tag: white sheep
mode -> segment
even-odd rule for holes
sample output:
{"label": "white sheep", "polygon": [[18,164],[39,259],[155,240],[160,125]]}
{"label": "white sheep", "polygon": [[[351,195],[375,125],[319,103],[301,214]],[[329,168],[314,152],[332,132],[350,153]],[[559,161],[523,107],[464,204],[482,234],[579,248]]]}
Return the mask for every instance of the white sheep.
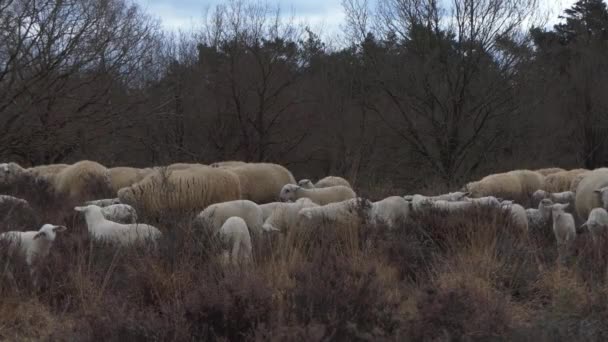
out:
{"label": "white sheep", "polygon": [[249,200],[235,200],[212,204],[206,208],[197,215],[196,220],[198,222],[209,225],[213,232],[217,232],[228,218],[233,217],[241,217],[247,224],[247,225],[252,232],[258,234],[263,231],[263,213],[261,208],[255,203]]}
{"label": "white sheep", "polygon": [[321,206],[300,209],[299,216],[308,224],[337,223],[345,224],[346,223],[354,222],[363,215],[365,220],[369,218],[371,207],[371,201],[360,198],[354,198],[339,202],[331,203]]}
{"label": "white sheep", "polygon": [[493,196],[484,196],[486,197],[472,198],[468,198],[468,197],[463,200],[466,202],[470,202],[477,206],[481,207],[496,208],[500,207],[501,205],[501,200],[500,200]]}
{"label": "white sheep", "polygon": [[409,216],[410,204],[405,199],[399,196],[391,196],[379,201],[372,203],[370,217],[372,225],[381,222],[385,223],[390,229],[394,229],[397,224],[405,220]]}
{"label": "white sheep", "polygon": [[435,210],[446,211],[449,213],[454,213],[463,212],[471,209],[475,207],[475,203],[471,201],[455,201],[439,200],[431,202],[431,206],[426,208],[431,208]]}
{"label": "white sheep", "polygon": [[225,245],[223,254],[225,262],[231,261],[233,265],[237,265],[240,263],[249,263],[252,259],[252,246],[250,233],[245,220],[239,217],[229,217],[223,224],[219,230],[219,234],[223,245]]}
{"label": "white sheep", "polygon": [[527,233],[529,228],[528,223],[528,217],[526,211],[524,207],[512,201],[501,201],[501,209],[508,214],[511,220],[514,224],[522,229],[522,232]]}
{"label": "white sheep", "polygon": [[271,203],[261,204],[258,205],[262,211],[263,215],[263,221],[266,221],[278,207],[288,204],[289,203],[279,202],[269,202]]}
{"label": "white sheep", "polygon": [[586,222],[581,225],[577,231],[577,233],[582,233],[588,231],[590,232],[593,239],[595,239],[597,236],[608,228],[608,212],[603,208],[594,208],[590,213],[588,218]]}
{"label": "white sheep", "polygon": [[36,261],[37,258],[45,258],[48,254],[53,243],[56,237],[56,233],[64,231],[68,229],[64,226],[48,224],[44,224],[38,231],[27,231],[23,232],[19,231],[10,231],[0,234],[0,240],[8,242],[12,247],[19,246],[20,250],[24,256],[28,266],[32,266]]}
{"label": "white sheep", "polygon": [[561,192],[553,193],[543,190],[538,190],[533,193],[532,197],[532,201],[533,205],[538,206],[541,200],[546,198],[550,199],[554,203],[559,203],[563,204],[567,203],[570,204],[569,209],[574,208],[575,194],[573,191],[565,191]]}
{"label": "white sheep", "polygon": [[334,186],[323,188],[306,189],[294,184],[285,184],[281,190],[280,195],[281,201],[286,202],[290,201],[292,202],[300,198],[305,197],[310,199],[315,203],[321,205],[332,203],[339,202],[356,197],[355,193],[351,188],[344,186]]}
{"label": "white sheep", "polygon": [[565,210],[570,204],[561,204],[557,203],[552,205],[552,210],[553,230],[557,243],[560,257],[565,257],[568,249],[570,248],[576,237],[576,233],[575,222],[572,214],[565,212]]}
{"label": "white sheep", "polygon": [[137,215],[136,211],[132,206],[125,204],[114,204],[102,208],[102,213],[104,217],[108,220],[121,223],[137,223]]}
{"label": "white sheep", "polygon": [[313,182],[309,179],[302,179],[298,181],[298,186],[299,186],[306,189],[310,189],[315,188],[315,186]]}
{"label": "white sheep", "polygon": [[307,189],[318,188],[322,188],[341,185],[348,187],[352,189],[351,184],[345,179],[341,177],[333,176],[328,176],[319,180],[313,184],[311,180],[307,179],[303,179],[298,182],[298,185],[302,187]]}
{"label": "white sheep", "polygon": [[149,240],[156,242],[162,235],[159,229],[150,225],[144,224],[122,224],[108,220],[103,216],[101,207],[94,205],[78,206],[73,210],[84,213],[89,234],[91,238],[99,240],[105,240],[122,245],[130,245],[134,243],[143,242]]}
{"label": "white sheep", "polygon": [[119,198],[110,198],[108,199],[103,199],[87,201],[86,200],[85,205],[96,205],[102,207],[104,207],[116,204],[121,204]]}
{"label": "white sheep", "polygon": [[[450,192],[450,193],[433,196],[427,196],[418,194],[412,195],[407,195],[403,196],[404,199],[412,204],[412,209],[415,211],[419,211],[432,206],[434,202],[438,201],[455,202],[464,200],[470,193],[458,191],[459,192]],[[438,205],[443,207],[443,204]]]}
{"label": "white sheep", "polygon": [[278,230],[284,232],[298,226],[303,222],[300,220],[298,215],[301,209],[319,206],[307,198],[300,198],[296,202],[288,203],[280,203],[281,205],[277,206],[265,221],[263,226],[265,231]]}
{"label": "white sheep", "polygon": [[540,230],[550,225],[552,216],[551,210],[553,203],[550,199],[542,199],[537,209],[531,208],[526,210],[526,214],[528,221],[528,226],[530,230]]}

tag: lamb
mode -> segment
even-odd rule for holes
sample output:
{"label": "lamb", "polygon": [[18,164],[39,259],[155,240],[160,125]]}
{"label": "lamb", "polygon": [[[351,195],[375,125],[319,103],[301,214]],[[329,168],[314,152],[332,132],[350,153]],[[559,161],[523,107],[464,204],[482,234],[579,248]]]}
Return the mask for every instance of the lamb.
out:
{"label": "lamb", "polygon": [[10,231],[0,234],[0,240],[8,242],[12,247],[19,246],[20,252],[23,253],[26,262],[28,266],[32,267],[38,258],[46,258],[54,241],[57,233],[67,230],[65,226],[45,224],[37,231],[27,231],[23,232],[19,231]]}
{"label": "lamb", "polygon": [[[233,265],[237,265],[240,263],[250,263],[252,260],[252,246],[250,233],[245,220],[239,217],[229,217],[223,224],[219,230],[219,234],[223,245],[225,246],[223,254],[225,262],[231,261]],[[229,253],[228,249],[232,250]]]}
{"label": "lamb", "polygon": [[577,229],[577,233],[583,233],[589,231],[593,239],[596,239],[598,235],[606,231],[606,228],[608,228],[608,212],[603,208],[596,208],[592,209],[586,222]]}
{"label": "lamb", "polygon": [[528,216],[524,207],[512,201],[501,201],[501,209],[505,212],[507,212],[510,218],[514,225],[520,228],[522,232],[527,234],[529,229],[528,222]]}
{"label": "lamb", "polygon": [[308,225],[313,225],[326,223],[339,224],[348,224],[356,222],[362,218],[366,220],[370,219],[371,201],[360,198],[352,198],[344,201],[331,203],[325,205],[305,208],[301,209],[298,214],[303,221]]}
{"label": "lamb", "polygon": [[391,196],[371,204],[371,212],[370,216],[372,224],[377,224],[380,222],[384,222],[390,230],[396,228],[397,224],[403,222],[408,218],[410,205],[405,199],[399,196]]}
{"label": "lamb", "polygon": [[438,195],[434,196],[426,196],[417,194],[413,195],[407,195],[402,197],[407,201],[411,203],[412,209],[415,211],[420,211],[426,208],[432,207],[434,202],[440,201],[439,207],[443,207],[444,209],[449,210],[448,207],[455,207],[457,206],[443,204],[443,202],[455,202],[460,201],[470,194],[469,192],[462,192],[451,192],[447,194]]}
{"label": "lamb", "polygon": [[104,207],[116,204],[121,204],[119,198],[110,198],[108,199],[103,199],[87,201],[84,203],[87,205],[96,205],[102,207]]}
{"label": "lamb", "polygon": [[608,209],[608,186],[604,187],[594,190],[594,193],[596,193],[600,199],[601,207],[605,209]]}
{"label": "lamb", "polygon": [[284,185],[289,184],[295,184],[295,179],[289,170],[280,165],[269,163],[250,163],[245,165],[235,166],[231,166],[221,167],[220,170],[231,172],[237,175],[241,185],[242,199],[247,199],[259,204],[269,203],[277,200],[277,197]]}
{"label": "lamb", "polygon": [[103,215],[102,208],[94,205],[78,206],[74,208],[75,211],[84,213],[87,226],[90,237],[94,239],[115,243],[121,246],[125,246],[148,241],[156,242],[163,235],[158,228],[145,224],[123,224],[107,220]]}
{"label": "lamb", "polygon": [[99,195],[104,195],[112,193],[109,172],[103,165],[92,161],[85,160],[76,163],[65,168],[58,172],[52,179],[53,187],[57,195],[65,196],[69,204],[80,204],[87,200],[92,200],[99,197]]}
{"label": "lamb", "polygon": [[0,195],[0,225],[14,229],[20,229],[27,228],[39,225],[39,220],[37,214],[27,201],[23,199],[7,195]]}
{"label": "lamb", "polygon": [[566,256],[569,248],[571,247],[576,237],[576,233],[575,222],[573,216],[565,211],[569,204],[561,204],[553,204],[552,209],[553,230],[557,242],[559,253],[562,258]]}
{"label": "lamb", "polygon": [[292,203],[280,203],[280,205],[275,207],[274,211],[268,217],[264,222],[263,228],[267,231],[271,231],[276,230],[284,232],[292,229],[296,229],[300,224],[305,223],[299,219],[299,212],[305,208],[317,207],[318,205],[314,203],[308,198],[302,198]]}
{"label": "lamb", "polygon": [[307,189],[316,188],[321,188],[340,185],[348,187],[352,189],[352,187],[349,182],[345,179],[341,177],[333,176],[328,176],[318,181],[314,184],[308,179],[303,179],[298,182],[300,186]]}
{"label": "lamb", "polygon": [[590,212],[593,208],[602,207],[602,202],[598,192],[596,191],[608,186],[608,169],[603,168],[592,171],[583,178],[577,188],[575,199],[576,213],[581,220],[586,220]]}
{"label": "lamb", "polygon": [[551,200],[547,199],[542,199],[537,209],[526,209],[526,214],[528,222],[528,226],[530,230],[537,230],[535,231],[543,230],[543,228],[548,227],[551,222],[551,209],[553,204]]}
{"label": "lamb", "polygon": [[102,207],[102,213],[104,217],[108,220],[120,223],[125,223],[125,224],[137,222],[137,215],[136,211],[132,206],[125,204],[114,204],[108,206]]}
{"label": "lamb", "polygon": [[335,186],[324,188],[306,189],[294,184],[287,184],[280,190],[280,198],[282,202],[292,201],[304,197],[311,199],[315,203],[321,205],[338,202],[357,197],[356,196],[355,192],[350,188],[343,186]]}
{"label": "lamb", "polygon": [[549,198],[554,203],[559,203],[563,204],[567,203],[571,204],[571,207],[574,207],[575,193],[571,191],[567,191],[556,193],[551,193],[544,190],[536,190],[532,196],[533,200],[532,203],[537,207],[541,200],[545,198]]}
{"label": "lamb", "polygon": [[254,202],[247,200],[233,200],[235,201],[230,201],[213,204],[209,206],[204,210],[198,214],[195,221],[207,225],[215,232],[219,231],[223,224],[231,217],[239,217],[244,220],[249,228],[254,233],[258,234],[262,232],[263,228],[263,213],[261,208]]}
{"label": "lamb", "polygon": [[233,173],[224,169],[207,167],[206,166],[174,171],[167,173],[162,170],[148,176],[143,180],[131,186],[118,190],[118,197],[121,203],[128,204],[134,207],[140,215],[147,215],[158,218],[166,212],[178,213],[199,211],[214,203],[236,200],[241,198],[240,183],[238,177]]}
{"label": "lamb", "polygon": [[500,200],[493,196],[484,196],[486,197],[472,198],[468,198],[468,197],[463,200],[466,202],[470,202],[477,206],[483,207],[496,208],[500,207],[501,203]]}

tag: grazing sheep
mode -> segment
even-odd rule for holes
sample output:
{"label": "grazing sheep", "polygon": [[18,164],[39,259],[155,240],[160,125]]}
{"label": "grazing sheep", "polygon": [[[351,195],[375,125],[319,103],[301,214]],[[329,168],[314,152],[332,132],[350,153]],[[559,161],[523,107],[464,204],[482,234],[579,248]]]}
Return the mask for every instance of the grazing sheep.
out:
{"label": "grazing sheep", "polygon": [[74,208],[75,211],[84,213],[89,234],[92,239],[101,240],[116,243],[123,246],[132,245],[130,244],[145,242],[149,240],[155,242],[163,235],[156,227],[145,224],[123,224],[107,220],[103,215],[102,208],[94,205],[78,206]]}
{"label": "grazing sheep", "polygon": [[352,198],[344,201],[331,203],[325,205],[305,208],[301,209],[298,214],[305,224],[310,225],[316,225],[325,223],[340,224],[347,224],[357,222],[363,214],[365,220],[369,218],[371,207],[371,201],[360,198]]}
{"label": "grazing sheep", "polygon": [[28,267],[33,265],[37,258],[45,258],[48,254],[53,243],[56,237],[56,233],[65,231],[67,228],[63,226],[49,224],[45,224],[37,231],[27,231],[23,232],[19,231],[10,231],[0,234],[0,240],[8,242],[13,248],[19,246],[20,250],[23,254]]}
{"label": "grazing sheep", "polygon": [[600,234],[604,232],[608,226],[608,212],[603,208],[596,208],[592,209],[586,222],[577,229],[577,233],[583,233],[587,231],[591,233],[592,238],[594,239]]}
{"label": "grazing sheep", "polygon": [[117,198],[111,198],[107,199],[103,199],[87,201],[84,203],[87,205],[96,205],[102,207],[104,207],[116,204],[121,204],[119,199]]}
{"label": "grazing sheep", "polygon": [[564,169],[555,167],[550,167],[552,168],[544,168],[535,170],[535,172],[539,173],[546,177],[547,176],[551,174],[552,174],[565,171]]}
{"label": "grazing sheep", "polygon": [[548,227],[551,223],[551,209],[553,204],[551,200],[547,199],[542,199],[537,209],[526,209],[526,214],[528,222],[528,226],[530,230],[541,231],[546,227]]}
{"label": "grazing sheep", "polygon": [[507,173],[515,176],[519,181],[521,188],[521,204],[529,204],[533,193],[537,190],[543,187],[545,177],[541,174],[530,170],[515,170]]}
{"label": "grazing sheep", "polygon": [[17,229],[30,228],[38,225],[39,222],[37,214],[27,201],[23,199],[7,195],[0,195],[0,225],[14,230]]}
{"label": "grazing sheep", "polygon": [[239,179],[235,174],[224,169],[207,167],[197,167],[165,173],[162,169],[148,176],[143,180],[131,186],[118,190],[118,197],[121,203],[132,205],[140,215],[150,215],[159,219],[165,212],[177,213],[199,211],[204,209],[211,204],[240,199],[241,195]]}
{"label": "grazing sheep", "polygon": [[238,176],[241,185],[242,199],[247,199],[259,204],[269,203],[275,201],[283,186],[287,184],[295,184],[295,180],[289,170],[280,165],[269,163],[250,163],[245,165],[235,166],[231,166],[221,167],[220,169],[232,172]]}
{"label": "grazing sheep", "polygon": [[577,188],[575,200],[576,210],[578,217],[582,220],[586,220],[590,212],[593,208],[602,207],[602,202],[598,192],[595,191],[607,186],[608,186],[608,169],[604,168],[592,171],[582,179]]}
{"label": "grazing sheep", "polygon": [[397,224],[406,220],[409,214],[410,205],[405,199],[399,196],[391,196],[371,204],[371,212],[370,217],[372,225],[381,222],[385,223],[388,228],[392,229],[396,228]]}
{"label": "grazing sheep", "polygon": [[316,188],[321,188],[340,185],[348,187],[352,189],[352,187],[349,182],[345,179],[341,177],[333,176],[328,176],[318,181],[314,184],[308,179],[303,179],[298,182],[300,186],[307,189]]}
{"label": "grazing sheep", "polygon": [[280,198],[282,202],[292,201],[304,197],[311,199],[315,203],[321,205],[332,203],[339,202],[356,197],[355,192],[350,188],[343,186],[335,186],[324,188],[305,189],[293,184],[287,184],[280,190]]}
{"label": "grazing sheep", "polygon": [[196,221],[207,225],[211,228],[213,232],[217,232],[228,218],[233,217],[240,217],[247,223],[247,227],[253,231],[251,232],[258,234],[262,232],[263,218],[263,213],[261,208],[254,202],[247,200],[233,200],[235,201],[230,201],[213,204],[209,206],[197,215]]}
{"label": "grazing sheep", "polygon": [[498,197],[504,199],[513,200],[519,203],[523,203],[527,201],[526,195],[524,193],[519,177],[513,173],[500,173],[487,176],[478,181],[472,182],[465,185],[464,190],[470,192],[470,196],[475,198],[479,197],[492,196]]}
{"label": "grazing sheep", "polygon": [[[563,171],[550,174],[546,176],[542,189],[551,193],[555,193],[567,191],[576,191],[572,190],[572,186],[575,179],[577,179],[579,175],[583,175],[589,171],[585,169],[572,169],[574,170]],[[580,180],[576,181],[579,182]]]}
{"label": "grazing sheep", "polygon": [[130,186],[142,180],[148,173],[141,169],[130,167],[114,167],[108,169],[112,191],[114,195],[119,189]]}
{"label": "grazing sheep", "polygon": [[239,217],[229,217],[219,229],[219,234],[224,248],[224,263],[231,261],[233,265],[237,265],[240,263],[250,263],[252,260],[252,246],[250,233],[245,220]]}
{"label": "grazing sheep", "polygon": [[557,242],[559,253],[561,258],[567,256],[568,250],[572,245],[576,237],[576,233],[575,222],[573,216],[565,211],[569,204],[553,204],[552,209],[553,230]]}
{"label": "grazing sheep", "polygon": [[281,205],[276,206],[273,211],[264,222],[263,228],[267,231],[274,231],[278,230],[284,232],[299,226],[303,221],[300,220],[298,215],[301,209],[319,206],[307,198],[302,198],[292,203],[285,203],[279,202]]}
{"label": "grazing sheep", "polygon": [[247,164],[246,162],[240,161],[222,161],[220,162],[216,162],[211,164],[210,166],[215,168],[220,167],[229,167],[242,166]]}
{"label": "grazing sheep", "polygon": [[132,206],[125,204],[114,204],[108,206],[102,207],[102,213],[104,217],[108,220],[120,223],[125,223],[125,224],[137,222],[137,215],[136,211]]}
{"label": "grazing sheep", "polygon": [[56,194],[66,197],[69,205],[82,203],[88,200],[92,200],[108,194],[112,193],[110,179],[108,169],[102,165],[92,161],[84,160],[71,165],[61,170],[53,177],[52,182]]}

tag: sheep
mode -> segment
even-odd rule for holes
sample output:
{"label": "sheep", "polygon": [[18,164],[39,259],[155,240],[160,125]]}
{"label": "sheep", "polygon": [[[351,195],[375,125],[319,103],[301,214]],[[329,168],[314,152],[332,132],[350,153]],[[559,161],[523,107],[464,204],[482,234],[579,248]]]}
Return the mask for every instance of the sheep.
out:
{"label": "sheep", "polygon": [[580,182],[580,177],[589,171],[585,169],[572,169],[574,170],[563,171],[550,174],[546,176],[542,189],[549,192],[554,193],[568,191],[576,191],[572,189],[574,180],[577,179],[577,182]]}
{"label": "sheep", "polygon": [[471,197],[476,197],[493,196],[505,199],[513,200],[519,203],[523,203],[527,200],[525,197],[520,179],[515,173],[499,173],[487,176],[478,181],[467,183],[464,188],[464,191],[469,192]]}
{"label": "sheep", "polygon": [[391,196],[382,200],[374,202],[371,205],[370,219],[372,224],[377,224],[380,222],[384,222],[388,228],[393,229],[395,228],[397,224],[402,222],[408,218],[410,205],[405,199],[399,196]]}
{"label": "sheep", "polygon": [[445,211],[449,213],[454,213],[463,212],[474,208],[476,204],[472,201],[453,201],[441,200],[437,200],[432,202],[430,206],[426,208],[431,208],[435,210]]}
{"label": "sheep", "polygon": [[251,163],[243,165],[220,167],[220,169],[232,172],[238,176],[241,185],[242,199],[250,200],[260,204],[268,203],[276,201],[279,193],[284,185],[296,183],[294,178],[290,171],[280,165],[268,163]]}
{"label": "sheep", "polygon": [[247,164],[246,162],[240,161],[222,161],[220,162],[216,162],[211,164],[210,166],[215,168],[222,167],[229,167],[242,166]]}
{"label": "sheep", "polygon": [[286,205],[288,203],[280,202],[270,202],[272,203],[260,204],[259,206],[262,211],[263,215],[263,221],[266,221],[275,210],[279,207]]}
{"label": "sheep", "polygon": [[551,222],[551,210],[553,203],[550,199],[542,199],[537,209],[526,209],[526,214],[528,222],[528,226],[530,230],[540,231],[544,228],[549,226]]}
{"label": "sheep", "polygon": [[305,208],[301,209],[298,214],[303,223],[310,225],[328,223],[337,224],[348,224],[356,222],[362,218],[366,220],[370,220],[370,212],[372,203],[368,200],[360,198],[352,198],[340,202],[336,202],[323,205]]}
{"label": "sheep", "polygon": [[109,173],[107,168],[98,163],[92,161],[84,160],[71,165],[58,172],[52,179],[53,188],[57,195],[65,196],[69,205],[82,203],[87,200],[94,200],[99,195],[104,195],[112,192]]}
{"label": "sheep", "polygon": [[598,192],[595,191],[601,189],[604,187],[608,186],[608,169],[603,168],[601,169],[597,169],[591,172],[584,177],[579,184],[576,190],[575,203],[577,216],[582,220],[587,220],[589,213],[593,208],[602,207],[602,202]]}
{"label": "sheep", "polygon": [[125,204],[114,204],[108,206],[102,207],[102,213],[104,217],[108,220],[120,223],[125,223],[125,224],[137,222],[137,215],[136,211],[132,206]]}
{"label": "sheep", "polygon": [[[237,265],[240,263],[250,263],[252,260],[252,246],[250,233],[246,221],[239,217],[229,217],[222,225],[219,230],[219,234],[223,245],[224,245],[224,262],[232,261],[232,265]],[[232,250],[229,253],[228,249]]]}
{"label": "sheep", "polygon": [[166,167],[167,171],[172,171],[190,169],[188,168],[197,167],[206,166],[206,165],[198,163],[175,163],[170,165],[169,165]]}
{"label": "sheep", "polygon": [[539,173],[546,177],[547,176],[551,174],[552,174],[565,171],[564,169],[556,167],[552,167],[548,168],[544,168],[535,170],[535,172]]}
{"label": "sheep", "polygon": [[108,169],[110,180],[112,190],[114,194],[120,189],[129,186],[142,180],[149,172],[136,168],[130,167],[114,167]]}
{"label": "sheep", "polygon": [[34,210],[26,200],[8,195],[0,195],[0,224],[11,229],[20,229],[35,226],[39,223],[38,216]]}
{"label": "sheep", "polygon": [[262,226],[264,222],[262,209],[254,202],[247,200],[233,200],[235,201],[230,201],[213,204],[209,206],[198,214],[194,221],[207,225],[213,232],[217,232],[228,218],[233,217],[240,217],[247,223],[247,227],[252,230],[253,233],[258,234],[262,232],[263,228]]}
{"label": "sheep", "polygon": [[602,208],[607,209],[608,209],[608,186],[607,186],[605,187],[604,187],[594,190],[594,193],[596,193],[600,200],[601,206]]}
{"label": "sheep", "polygon": [[576,233],[575,222],[573,216],[565,211],[569,204],[558,204],[553,204],[552,209],[553,230],[556,239],[560,256],[562,258],[566,256],[569,248],[571,247],[576,237]]}
{"label": "sheep", "polygon": [[37,177],[41,177],[49,179],[55,176],[59,172],[69,166],[69,164],[52,164],[48,165],[44,165],[34,166],[27,169],[27,171]]}
{"label": "sheep", "polygon": [[19,164],[12,162],[8,163],[4,163],[0,164],[0,184],[4,186],[8,186],[16,182],[25,174],[30,174],[22,167]]}
{"label": "sheep", "polygon": [[94,239],[111,242],[123,246],[131,245],[132,244],[149,240],[155,242],[162,236],[160,230],[153,226],[145,224],[123,224],[107,220],[103,215],[101,207],[93,205],[79,206],[74,208],[75,211],[84,213],[87,226],[90,237]]}
{"label": "sheep", "polygon": [[280,203],[273,211],[264,222],[263,228],[267,231],[276,231],[276,230],[284,232],[290,229],[294,229],[304,222],[300,220],[298,215],[301,209],[315,207],[319,206],[307,198],[302,198],[292,203]]}
{"label": "sheep", "polygon": [[532,194],[537,190],[542,188],[544,183],[545,178],[542,174],[529,170],[515,170],[513,171],[507,172],[507,174],[514,175],[519,181],[521,187],[520,202],[522,204],[527,204],[530,202]]}
{"label": "sheep", "polygon": [[500,207],[500,202],[502,201],[493,196],[484,196],[486,197],[472,198],[464,198],[464,202],[470,202],[477,206],[483,207],[496,208]]}
{"label": "sheep", "polygon": [[585,170],[586,171],[576,174],[572,180],[570,184],[570,188],[569,190],[576,193],[577,189],[577,188],[580,183],[591,171]]}
{"label": "sheep", "polygon": [[[434,202],[439,201],[451,202],[455,202],[463,200],[467,196],[471,194],[468,192],[462,192],[451,192],[447,194],[438,195],[434,196],[426,196],[417,194],[413,195],[407,195],[402,197],[407,201],[411,203],[412,209],[415,211],[419,211],[432,206]],[[439,206],[449,207],[452,205],[444,205],[440,202]],[[448,210],[447,208],[444,209]]]}
{"label": "sheep", "polygon": [[578,234],[588,231],[590,232],[593,239],[596,239],[598,235],[604,232],[608,226],[608,211],[603,208],[596,208],[592,209],[586,222],[581,225],[577,230]]}
{"label": "sheep", "polygon": [[305,197],[310,199],[315,203],[321,205],[337,202],[339,202],[356,197],[355,192],[350,188],[343,186],[335,186],[324,188],[305,189],[293,184],[287,184],[280,190],[280,198],[282,202],[293,201],[299,198]]}
{"label": "sheep", "polygon": [[102,207],[104,207],[116,204],[121,204],[119,198],[110,198],[108,199],[103,199],[87,201],[86,200],[85,205],[96,205]]}
{"label": "sheep", "polygon": [[554,203],[563,203],[561,204],[570,203],[572,208],[573,206],[574,208],[575,193],[571,191],[567,191],[556,193],[550,193],[544,190],[538,190],[534,192],[532,197],[533,199],[532,204],[537,207],[541,200],[545,198],[549,198]]}
{"label": "sheep", "polygon": [[521,229],[523,233],[527,234],[529,229],[528,220],[528,216],[524,207],[512,201],[501,201],[501,209],[508,214],[513,224]]}
{"label": "sheep", "polygon": [[341,177],[333,176],[328,176],[318,181],[314,184],[308,179],[303,179],[298,182],[300,186],[307,189],[316,188],[321,188],[340,185],[348,187],[352,189],[352,187],[349,182],[345,179]]}
{"label": "sheep", "polygon": [[121,203],[128,204],[134,207],[140,215],[150,215],[157,218],[167,212],[188,212],[199,211],[214,203],[236,200],[241,198],[240,183],[238,177],[233,173],[224,169],[207,167],[206,166],[174,171],[167,173],[162,170],[148,176],[143,180],[131,186],[118,190],[118,197]]}
{"label": "sheep", "polygon": [[19,231],[10,231],[0,234],[0,240],[8,242],[13,248],[18,245],[25,258],[26,264],[31,267],[32,267],[38,258],[44,258],[47,256],[54,241],[57,233],[67,230],[66,226],[48,224],[44,224],[38,231],[27,231],[23,232]]}

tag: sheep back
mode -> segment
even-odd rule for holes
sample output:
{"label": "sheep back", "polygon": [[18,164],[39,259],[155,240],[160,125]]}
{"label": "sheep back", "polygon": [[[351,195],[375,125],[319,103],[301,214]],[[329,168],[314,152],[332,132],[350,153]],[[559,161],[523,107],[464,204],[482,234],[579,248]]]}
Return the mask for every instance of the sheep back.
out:
{"label": "sheep back", "polygon": [[511,173],[500,173],[487,176],[478,181],[468,183],[465,187],[466,191],[471,192],[470,196],[476,198],[490,196],[498,197],[504,199],[508,199],[520,202],[525,199],[524,198],[521,184],[517,175]]}
{"label": "sheep back", "polygon": [[543,186],[543,190],[553,193],[568,191],[571,189],[573,180],[580,174],[584,173],[588,170],[582,169],[576,169],[572,170],[564,171],[554,173],[549,175],[545,177],[545,181]]}
{"label": "sheep back", "polygon": [[109,169],[108,170],[112,189],[114,194],[120,189],[131,185],[138,182],[144,178],[148,174],[140,169],[131,167],[114,167]]}
{"label": "sheep back", "polygon": [[352,188],[352,187],[349,182],[345,179],[341,177],[333,176],[328,176],[320,180],[315,183],[315,187],[317,188],[321,188],[340,185]]}
{"label": "sheep back", "polygon": [[535,170],[534,171],[543,175],[544,176],[548,176],[548,175],[560,172],[567,171],[563,169],[556,167],[552,167],[548,168],[543,168]]}
{"label": "sheep back", "polygon": [[296,182],[291,172],[281,165],[269,163],[249,163],[249,164],[232,167],[223,168],[237,175],[240,181],[242,194],[242,198],[252,201],[259,204],[269,203],[277,200],[283,186],[287,184],[295,184]]}
{"label": "sheep back", "polygon": [[84,160],[64,168],[56,174],[52,181],[55,190],[58,195],[67,197],[71,204],[81,204],[88,200],[92,200],[98,198],[106,198],[111,192],[111,184],[108,169],[99,163],[92,161]]}

